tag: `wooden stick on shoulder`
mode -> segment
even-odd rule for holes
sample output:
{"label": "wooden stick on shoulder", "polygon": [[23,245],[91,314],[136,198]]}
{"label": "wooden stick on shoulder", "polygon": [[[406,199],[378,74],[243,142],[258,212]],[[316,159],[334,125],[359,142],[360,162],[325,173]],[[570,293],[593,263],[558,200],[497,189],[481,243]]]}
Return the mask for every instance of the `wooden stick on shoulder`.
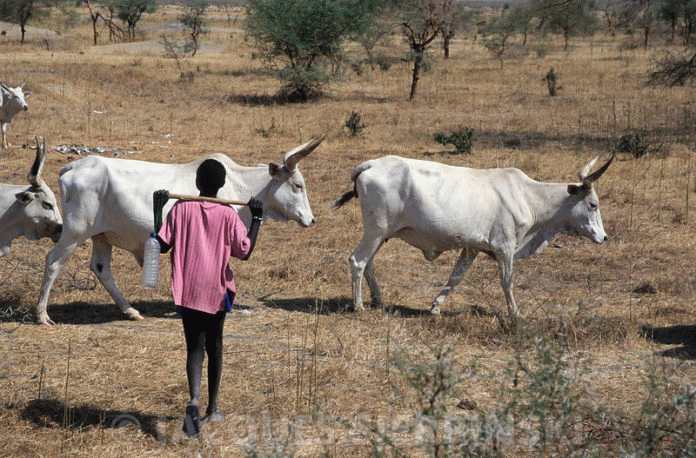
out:
{"label": "wooden stick on shoulder", "polygon": [[211,202],[229,205],[237,205],[244,206],[248,204],[248,201],[227,200],[223,199],[207,197],[190,195],[177,194],[173,193],[169,193],[169,198],[183,200],[200,201]]}

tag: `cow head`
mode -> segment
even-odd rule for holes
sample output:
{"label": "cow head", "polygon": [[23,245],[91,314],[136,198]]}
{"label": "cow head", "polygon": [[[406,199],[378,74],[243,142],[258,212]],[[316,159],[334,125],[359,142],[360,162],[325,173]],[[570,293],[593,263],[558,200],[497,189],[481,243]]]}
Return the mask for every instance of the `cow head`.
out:
{"label": "cow head", "polygon": [[570,213],[570,225],[572,230],[589,238],[596,243],[602,243],[607,240],[607,236],[603,226],[599,206],[599,199],[592,185],[607,169],[616,155],[614,155],[599,169],[593,173],[588,174],[601,155],[601,153],[583,167],[580,172],[579,176],[581,183],[568,185],[568,192],[572,197],[573,204]]}
{"label": "cow head", "polygon": [[0,83],[0,86],[2,94],[2,101],[0,109],[0,121],[9,122],[13,116],[19,112],[28,110],[28,106],[26,103],[25,98],[31,95],[31,92],[24,92],[25,81],[19,86],[14,88],[10,87],[3,83]]}
{"label": "cow head", "polygon": [[42,179],[41,174],[46,158],[46,141],[36,138],[37,146],[36,158],[27,178],[31,186],[27,189],[14,195],[22,209],[23,222],[22,235],[31,240],[37,240],[44,237],[50,237],[56,243],[60,237],[62,226],[62,220],[54,193]]}
{"label": "cow head", "polygon": [[308,227],[314,223],[314,219],[308,199],[304,180],[297,166],[298,162],[316,148],[323,141],[324,136],[311,140],[286,153],[284,157],[282,166],[271,162],[268,167],[272,179],[264,208],[264,213],[271,218],[279,220],[296,220],[301,226]]}

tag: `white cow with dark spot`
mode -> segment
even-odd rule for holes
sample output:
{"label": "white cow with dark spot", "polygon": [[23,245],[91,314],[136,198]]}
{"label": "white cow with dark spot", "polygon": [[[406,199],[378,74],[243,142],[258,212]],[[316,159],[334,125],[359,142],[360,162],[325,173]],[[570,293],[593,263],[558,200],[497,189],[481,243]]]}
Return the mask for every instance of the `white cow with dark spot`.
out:
{"label": "white cow with dark spot", "polygon": [[[153,191],[165,189],[173,193],[193,195],[198,194],[195,184],[196,171],[201,162],[211,157],[224,165],[227,174],[224,186],[217,192],[220,199],[246,201],[253,197],[263,202],[263,217],[283,221],[294,220],[304,227],[312,226],[314,219],[308,199],[304,180],[297,166],[298,162],[318,146],[322,142],[322,137],[314,139],[284,154],[283,165],[272,163],[266,166],[246,167],[239,165],[223,154],[213,154],[185,164],[168,164],[90,156],[66,165],[60,172],[59,184],[65,222],[60,240],[47,255],[44,277],[35,311],[37,323],[52,324],[46,312],[50,291],[60,269],[78,245],[90,237],[93,244],[90,267],[122,311],[131,319],[140,320],[142,316],[125,298],[115,284],[111,269],[112,246],[116,246],[132,253],[142,267],[145,242],[154,227],[153,202]],[[252,218],[247,206],[238,210],[242,219],[248,227]],[[175,201],[171,201],[162,209],[165,217]]]}
{"label": "white cow with dark spot", "polygon": [[23,89],[25,85],[24,81],[20,86],[12,88],[3,83],[0,82],[0,122],[2,133],[2,149],[7,149],[6,132],[6,125],[11,122],[13,117],[19,112],[28,110],[25,98],[31,95],[31,92],[24,92]]}
{"label": "white cow with dark spot", "polygon": [[0,184],[0,257],[7,255],[10,251],[12,240],[22,235],[30,240],[37,240],[47,236],[56,241],[60,238],[62,222],[55,195],[41,177],[41,172],[46,159],[46,142],[37,138],[37,150],[35,160],[27,176],[30,186],[24,185]]}
{"label": "white cow with dark spot", "polygon": [[361,241],[350,257],[354,306],[356,310],[364,310],[361,292],[362,278],[365,273],[374,305],[381,305],[381,295],[373,270],[373,259],[380,246],[390,238],[396,237],[421,250],[427,260],[435,260],[443,251],[462,250],[447,283],[432,304],[431,313],[439,314],[441,305],[454,287],[458,285],[479,252],[487,253],[497,260],[500,268],[500,278],[507,302],[510,318],[514,321],[519,313],[512,293],[513,261],[542,251],[557,232],[566,231],[590,238],[593,242],[602,243],[607,239],[600,214],[598,197],[591,184],[605,172],[614,157],[590,176],[590,170],[600,156],[595,158],[580,171],[580,183],[565,184],[536,182],[517,168],[475,169],[393,156],[388,156],[364,162],[356,167],[351,175],[355,188],[343,194],[333,205],[338,208],[356,196],[360,200],[364,229]]}

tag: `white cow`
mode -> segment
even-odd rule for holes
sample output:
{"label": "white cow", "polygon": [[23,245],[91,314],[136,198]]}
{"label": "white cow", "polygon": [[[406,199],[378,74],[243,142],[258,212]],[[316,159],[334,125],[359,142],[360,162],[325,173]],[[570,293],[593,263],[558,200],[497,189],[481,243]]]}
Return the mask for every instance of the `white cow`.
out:
{"label": "white cow", "polygon": [[31,96],[31,92],[24,92],[23,89],[25,85],[24,81],[20,86],[13,88],[8,86],[0,81],[0,122],[2,133],[2,149],[7,149],[6,134],[6,126],[18,112],[29,110],[24,97]]}
{"label": "white cow", "polygon": [[[35,311],[36,321],[41,324],[52,324],[47,313],[47,305],[51,287],[63,265],[77,246],[89,238],[93,239],[92,256],[90,267],[122,311],[131,319],[138,320],[143,318],[124,297],[115,284],[111,270],[112,247],[116,246],[131,252],[142,266],[145,242],[154,225],[153,204],[153,191],[165,188],[173,193],[198,195],[195,185],[196,171],[201,162],[211,157],[224,164],[227,174],[225,183],[218,193],[218,198],[245,201],[254,196],[263,203],[264,217],[282,221],[293,220],[305,227],[312,226],[314,219],[307,196],[304,180],[297,166],[298,162],[321,143],[322,137],[314,139],[284,154],[283,166],[271,163],[267,166],[241,167],[224,154],[213,154],[185,164],[167,164],[90,156],[66,165],[60,172],[59,184],[65,222],[60,240],[47,255],[44,277]],[[247,206],[239,210],[242,219],[248,227],[252,218]],[[163,210],[165,217],[175,201],[170,201]]]}
{"label": "white cow", "polygon": [[382,244],[390,238],[396,237],[421,250],[427,260],[434,260],[444,251],[461,249],[461,253],[446,285],[432,303],[431,313],[438,314],[446,297],[461,280],[479,252],[487,253],[497,260],[500,268],[500,278],[505,295],[511,320],[516,320],[518,310],[512,293],[513,261],[542,251],[557,232],[566,231],[585,236],[599,244],[607,239],[600,216],[598,197],[591,184],[607,170],[614,157],[592,175],[588,174],[599,155],[580,171],[580,184],[541,183],[531,179],[518,169],[474,169],[388,155],[374,160],[369,160],[356,167],[351,175],[355,188],[343,194],[333,205],[338,208],[356,196],[360,200],[364,229],[363,237],[350,257],[354,306],[356,310],[363,310],[361,291],[362,278],[365,273],[374,305],[381,305],[381,297],[373,269],[373,257]]}
{"label": "white cow", "polygon": [[31,240],[36,240],[46,237],[51,237],[54,241],[58,240],[61,232],[62,220],[54,194],[41,177],[41,172],[46,159],[46,143],[37,138],[37,150],[35,160],[27,176],[30,186],[22,185],[0,184],[0,257],[7,255],[10,251],[11,243],[16,237],[23,236]]}

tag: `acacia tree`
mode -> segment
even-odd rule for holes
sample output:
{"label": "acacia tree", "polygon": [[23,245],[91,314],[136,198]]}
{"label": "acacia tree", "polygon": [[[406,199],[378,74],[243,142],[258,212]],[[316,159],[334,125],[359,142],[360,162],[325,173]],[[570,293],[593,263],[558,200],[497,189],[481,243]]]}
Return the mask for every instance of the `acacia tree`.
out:
{"label": "acacia tree", "polygon": [[125,40],[126,34],[122,29],[115,24],[112,18],[113,16],[113,9],[110,9],[111,17],[107,18],[96,9],[90,0],[84,0],[89,12],[90,18],[92,22],[93,36],[93,43],[96,47],[98,43],[99,31],[98,25],[99,21],[102,21],[103,25],[109,29],[109,37],[112,41],[116,39],[121,40]]}
{"label": "acacia tree", "polygon": [[589,0],[533,0],[532,7],[540,19],[540,26],[551,31],[561,33],[564,39],[564,50],[568,49],[570,37],[574,35],[591,33],[594,29],[596,22],[596,18],[589,12]]}
{"label": "acacia tree", "polygon": [[47,8],[57,4],[59,0],[0,0],[0,20],[12,23],[19,25],[21,34],[20,44],[24,44],[26,32],[26,24],[31,20],[37,19],[46,14]]}
{"label": "acacia tree", "polygon": [[144,13],[154,13],[157,7],[156,0],[111,0],[109,4],[109,8],[115,11],[117,18],[127,25],[127,33],[130,40],[135,40],[135,30],[138,23]]}
{"label": "acacia tree", "polygon": [[199,48],[199,42],[200,36],[208,33],[207,24],[205,17],[206,11],[210,5],[209,0],[188,0],[185,5],[184,13],[178,18],[179,22],[184,26],[191,41],[191,56],[195,56]]}
{"label": "acacia tree", "polygon": [[419,80],[426,54],[432,42],[442,31],[441,19],[438,13],[439,0],[393,0],[392,4],[403,34],[410,49],[410,60],[413,64],[412,71],[412,77],[409,100],[413,100],[416,94]]}
{"label": "acacia tree", "polygon": [[509,9],[504,9],[500,17],[496,18],[489,23],[484,30],[487,36],[483,43],[489,51],[499,60],[501,69],[503,68],[503,56],[507,48],[509,40],[519,31],[525,31],[528,24],[528,17],[522,8],[516,8],[511,11]]}
{"label": "acacia tree", "polygon": [[658,8],[658,16],[670,24],[671,28],[671,40],[675,37],[677,26],[681,21],[683,42],[688,48],[682,53],[675,54],[669,53],[656,62],[656,68],[648,76],[648,84],[656,84],[670,87],[683,85],[689,81],[696,80],[696,44],[692,42],[692,28],[696,20],[696,0],[683,1],[677,0],[664,0]]}
{"label": "acacia tree", "polygon": [[255,41],[259,53],[255,56],[263,59],[272,66],[280,66],[279,76],[287,82],[285,88],[290,98],[305,101],[321,92],[322,87],[328,79],[328,72],[326,68],[330,66],[335,70],[340,63],[343,43],[349,35],[358,33],[366,28],[371,20],[371,14],[382,1],[375,0],[249,0],[247,15],[247,29]]}
{"label": "acacia tree", "polygon": [[657,15],[658,15],[658,9],[657,0],[626,0],[624,16],[631,19],[630,20],[635,26],[643,31],[643,45],[647,50],[649,42],[649,37]]}
{"label": "acacia tree", "polygon": [[439,0],[436,2],[436,13],[440,22],[440,31],[442,38],[443,57],[448,60],[450,53],[450,44],[458,29],[466,22],[470,19],[471,15],[464,12],[463,4],[456,0]]}

